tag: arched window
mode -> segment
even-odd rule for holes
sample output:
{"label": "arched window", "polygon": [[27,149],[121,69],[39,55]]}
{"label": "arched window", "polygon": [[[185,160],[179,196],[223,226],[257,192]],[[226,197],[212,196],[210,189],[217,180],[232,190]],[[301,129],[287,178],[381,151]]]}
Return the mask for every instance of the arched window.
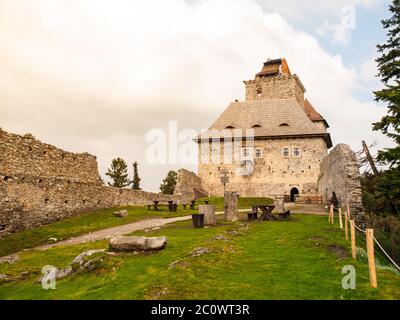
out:
{"label": "arched window", "polygon": [[290,125],[286,123],[282,123],[281,125],[280,123],[280,127],[287,127]]}
{"label": "arched window", "polygon": [[261,128],[261,125],[257,124],[256,124],[252,126],[253,129],[257,128]]}
{"label": "arched window", "polygon": [[234,129],[236,128],[232,126],[228,126],[224,129]]}

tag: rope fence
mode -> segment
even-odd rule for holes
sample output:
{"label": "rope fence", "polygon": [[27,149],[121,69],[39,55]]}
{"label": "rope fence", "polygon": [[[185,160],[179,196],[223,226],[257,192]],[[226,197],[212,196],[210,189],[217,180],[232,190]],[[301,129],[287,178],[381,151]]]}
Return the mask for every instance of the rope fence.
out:
{"label": "rope fence", "polygon": [[[369,268],[370,280],[371,285],[373,288],[377,288],[377,281],[375,261],[374,242],[382,252],[398,271],[400,271],[400,267],[390,256],[384,249],[382,245],[378,241],[374,235],[374,229],[363,229],[356,224],[354,219],[351,219],[351,213],[349,203],[347,203],[347,210],[342,214],[342,208],[338,208],[338,213],[340,229],[343,229],[343,225],[342,216],[344,214],[345,222],[344,227],[346,240],[349,240],[349,227],[350,229],[350,238],[352,250],[352,255],[353,259],[356,259],[356,230],[364,234],[365,234]],[[328,222],[334,224],[335,219],[334,208],[333,204],[331,204],[329,212]]]}

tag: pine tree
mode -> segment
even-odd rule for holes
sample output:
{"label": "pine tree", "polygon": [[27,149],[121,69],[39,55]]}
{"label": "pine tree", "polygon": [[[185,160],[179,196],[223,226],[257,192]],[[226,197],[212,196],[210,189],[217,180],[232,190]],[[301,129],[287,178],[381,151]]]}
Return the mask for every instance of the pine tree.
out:
{"label": "pine tree", "polygon": [[141,178],[139,177],[138,170],[138,163],[135,161],[133,164],[133,168],[134,174],[132,184],[132,189],[135,190],[141,190],[140,185]]}
{"label": "pine tree", "polygon": [[163,181],[163,182],[160,187],[160,191],[164,194],[168,195],[172,195],[174,192],[177,180],[177,172],[173,171],[169,171],[166,178]]}
{"label": "pine tree", "polygon": [[117,158],[112,160],[111,168],[107,171],[106,175],[110,177],[111,178],[113,182],[107,184],[111,186],[119,188],[123,188],[130,185],[131,183],[128,178],[127,164],[126,163],[122,158]]}
{"label": "pine tree", "polygon": [[378,160],[388,164],[392,167],[400,167],[400,0],[394,0],[389,9],[392,14],[391,18],[382,21],[383,26],[387,31],[388,39],[386,43],[378,46],[378,51],[382,54],[377,60],[379,72],[378,74],[381,78],[382,83],[386,86],[384,89],[374,92],[376,101],[388,104],[388,110],[387,115],[383,117],[380,121],[374,124],[374,130],[377,131],[379,130],[392,139],[393,139],[396,145],[395,147],[379,151]]}

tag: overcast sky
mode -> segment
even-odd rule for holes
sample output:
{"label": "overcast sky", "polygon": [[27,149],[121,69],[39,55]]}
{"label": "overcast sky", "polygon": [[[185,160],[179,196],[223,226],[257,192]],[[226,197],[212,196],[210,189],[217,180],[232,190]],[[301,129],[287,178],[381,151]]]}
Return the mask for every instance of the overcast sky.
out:
{"label": "overcast sky", "polygon": [[[146,162],[146,133],[153,128],[166,129],[170,120],[177,120],[179,129],[189,128],[200,130],[209,127],[218,115],[235,99],[244,100],[244,80],[252,79],[268,58],[286,57],[293,73],[298,74],[307,89],[306,96],[330,124],[333,143],[349,143],[353,149],[360,150],[362,138],[371,143],[377,140],[380,148],[387,146],[389,142],[381,134],[371,131],[371,123],[380,119],[386,109],[374,103],[372,91],[381,87],[376,75],[376,44],[386,40],[379,21],[386,17],[389,1],[377,0],[170,0],[0,0],[0,127],[7,131],[22,134],[29,132],[42,141],[73,152],[89,152],[97,156],[102,177],[113,157],[121,156],[128,162],[138,161],[143,189],[155,192],[169,169],[176,169],[183,165],[152,165]],[[196,170],[195,166],[185,166],[189,169]]]}

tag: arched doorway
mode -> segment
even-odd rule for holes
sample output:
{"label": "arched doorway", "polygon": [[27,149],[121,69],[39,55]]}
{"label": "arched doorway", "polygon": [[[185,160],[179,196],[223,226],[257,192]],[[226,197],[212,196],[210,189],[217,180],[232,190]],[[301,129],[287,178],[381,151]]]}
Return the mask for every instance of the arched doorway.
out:
{"label": "arched doorway", "polygon": [[296,188],[292,188],[290,194],[291,202],[295,202],[296,196],[297,195],[299,195],[299,190]]}

